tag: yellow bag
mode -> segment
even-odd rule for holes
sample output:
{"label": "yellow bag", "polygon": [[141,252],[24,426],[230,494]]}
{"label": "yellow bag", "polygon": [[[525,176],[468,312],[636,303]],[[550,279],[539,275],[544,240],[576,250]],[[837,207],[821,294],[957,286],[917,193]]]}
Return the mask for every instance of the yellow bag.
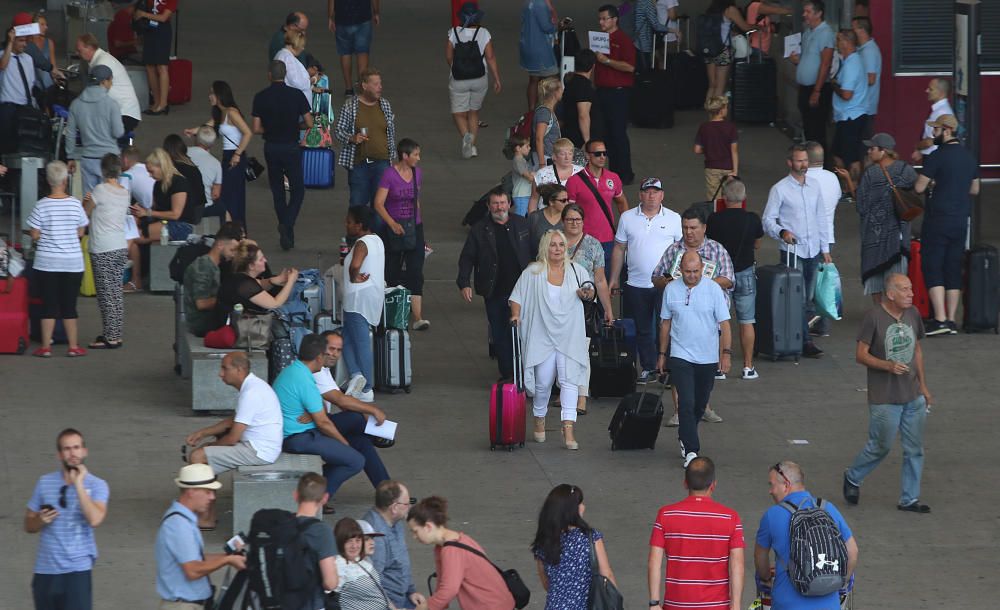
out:
{"label": "yellow bag", "polygon": [[89,251],[89,235],[85,235],[81,241],[81,248],[83,255],[85,266],[84,274],[81,282],[80,291],[81,296],[91,297],[96,296],[96,289],[94,276]]}

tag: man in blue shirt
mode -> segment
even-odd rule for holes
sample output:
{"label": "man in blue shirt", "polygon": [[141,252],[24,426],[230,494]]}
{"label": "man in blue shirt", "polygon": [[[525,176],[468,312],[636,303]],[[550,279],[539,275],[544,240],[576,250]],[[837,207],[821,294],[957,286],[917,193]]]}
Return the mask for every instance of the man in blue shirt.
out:
{"label": "man in blue shirt", "polygon": [[330,499],[323,507],[323,514],[335,513],[332,500],[341,484],[362,470],[365,464],[365,457],[352,447],[326,414],[322,397],[312,375],[322,370],[326,362],[326,341],[321,335],[311,334],[303,338],[299,350],[299,359],[280,373],[272,385],[281,405],[283,421],[283,450],[291,453],[319,455],[324,461],[323,473],[327,480],[327,489]]}
{"label": "man in blue shirt", "polygon": [[[689,250],[682,256],[680,266],[682,281],[668,283],[663,294],[657,368],[661,374],[669,370],[671,382],[677,393],[681,453],[685,467],[698,456],[700,449],[697,427],[705,412],[714,384],[716,371],[729,372],[731,356],[731,336],[729,307],[724,290],[714,281],[704,278],[704,263],[697,251]],[[719,362],[721,333],[722,356]]]}
{"label": "man in blue shirt", "polygon": [[204,553],[204,543],[198,525],[198,515],[208,510],[215,497],[215,492],[222,486],[208,464],[191,464],[182,468],[174,481],[181,491],[178,499],[172,503],[162,518],[155,545],[155,554],[157,565],[157,592],[163,602],[158,606],[162,610],[201,610],[212,593],[209,575],[224,567],[230,566],[238,570],[245,570],[246,560],[243,554]]}
{"label": "man in blue shirt", "polygon": [[882,65],[882,55],[879,47],[872,37],[872,25],[869,17],[855,17],[852,21],[852,28],[858,40],[858,52],[863,59],[869,88],[866,97],[866,121],[863,135],[864,139],[870,139],[875,131],[874,126],[877,113],[880,95],[880,80]]}
{"label": "man in blue shirt", "polygon": [[837,36],[838,50],[841,56],[840,69],[832,83],[834,92],[833,109],[835,124],[834,150],[835,164],[839,167],[847,167],[856,183],[859,178],[863,153],[862,147],[863,133],[866,120],[868,83],[864,62],[857,50],[857,35],[851,30],[842,30]]}
{"label": "man in blue shirt", "polygon": [[413,580],[406,542],[407,527],[406,520],[410,507],[416,501],[411,496],[407,487],[398,481],[386,480],[377,485],[375,496],[375,505],[363,517],[381,537],[375,538],[375,550],[370,558],[374,567],[380,574],[383,587],[392,604],[397,608],[414,608],[425,601],[425,597],[417,591]]}
{"label": "man in blue shirt", "polygon": [[92,606],[91,572],[97,551],[93,530],[101,524],[106,516],[109,488],[105,481],[89,473],[84,463],[88,452],[82,436],[76,429],[66,428],[57,437],[57,454],[62,465],[60,470],[43,475],[37,483],[27,507],[23,528],[29,533],[40,533],[40,541],[35,564],[32,589],[36,610],[56,609],[89,610]]}
{"label": "man in blue shirt", "polygon": [[825,5],[823,0],[808,0],[803,5],[803,19],[807,28],[802,32],[801,47],[801,54],[793,54],[789,57],[796,66],[796,81],[799,87],[798,105],[802,118],[805,140],[818,142],[826,149],[826,127],[830,119],[832,88],[827,81],[832,63],[835,43],[834,31],[824,20]]}
{"label": "man in blue shirt", "polygon": [[[839,595],[836,591],[826,596],[808,597],[799,593],[788,574],[788,564],[790,549],[790,525],[792,513],[780,504],[786,501],[798,506],[814,507],[817,500],[804,488],[804,473],[799,465],[790,461],[781,461],[769,469],[769,493],[775,505],[767,510],[761,519],[756,538],[754,556],[757,578],[763,583],[769,583],[772,588],[772,610],[837,610],[841,607]],[[847,550],[848,560],[845,573],[845,583],[849,582],[858,561],[858,547],[850,528],[837,509],[825,500],[823,507],[837,525]],[[774,574],[769,556],[772,549],[775,554]]]}

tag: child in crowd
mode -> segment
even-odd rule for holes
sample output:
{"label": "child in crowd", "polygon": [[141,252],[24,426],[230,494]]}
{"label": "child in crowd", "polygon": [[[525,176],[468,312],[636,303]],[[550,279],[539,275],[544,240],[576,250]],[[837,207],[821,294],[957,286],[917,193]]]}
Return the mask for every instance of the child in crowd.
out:
{"label": "child in crowd", "polygon": [[695,138],[694,154],[704,154],[706,200],[711,201],[718,197],[721,186],[728,177],[737,175],[739,162],[738,151],[738,133],[735,125],[727,120],[728,110],[728,99],[724,96],[714,96],[709,98],[704,107],[709,115],[709,120],[700,125]]}
{"label": "child in crowd", "polygon": [[331,101],[328,76],[323,71],[323,66],[314,59],[311,59],[307,69],[312,84],[313,100],[313,111],[319,114],[328,116],[332,119],[332,114],[329,114]]}
{"label": "child in crowd", "polygon": [[530,170],[532,166],[530,161],[531,147],[529,140],[522,136],[512,135],[507,142],[504,152],[505,156],[513,161],[511,173],[513,181],[512,199],[513,203],[513,212],[523,217],[527,216],[529,203],[535,174]]}

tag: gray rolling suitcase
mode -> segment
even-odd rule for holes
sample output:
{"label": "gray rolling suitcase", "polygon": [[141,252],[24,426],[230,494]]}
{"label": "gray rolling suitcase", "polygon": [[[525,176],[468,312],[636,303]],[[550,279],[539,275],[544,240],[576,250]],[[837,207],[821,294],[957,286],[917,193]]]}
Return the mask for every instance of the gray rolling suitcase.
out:
{"label": "gray rolling suitcase", "polygon": [[755,353],[767,355],[775,362],[778,358],[792,356],[797,363],[802,353],[805,288],[802,271],[793,266],[796,259],[793,246],[787,254],[789,265],[781,264],[757,267],[756,334]]}
{"label": "gray rolling suitcase", "polygon": [[409,393],[411,384],[411,348],[409,332],[405,330],[380,328],[375,335],[375,389],[392,393],[404,392]]}

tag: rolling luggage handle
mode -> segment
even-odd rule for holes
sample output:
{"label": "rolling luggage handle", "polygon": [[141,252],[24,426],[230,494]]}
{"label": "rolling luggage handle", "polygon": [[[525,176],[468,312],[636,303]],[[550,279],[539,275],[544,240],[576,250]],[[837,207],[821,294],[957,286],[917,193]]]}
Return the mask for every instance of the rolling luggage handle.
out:
{"label": "rolling luggage handle", "polygon": [[520,393],[525,391],[524,380],[523,362],[519,338],[518,325],[511,322],[511,331],[513,351],[514,384]]}
{"label": "rolling luggage handle", "polygon": [[785,251],[786,256],[786,260],[785,262],[786,266],[792,269],[797,269],[797,259],[798,259],[796,251],[797,249],[797,240],[793,240],[792,244],[787,244],[787,247]]}

